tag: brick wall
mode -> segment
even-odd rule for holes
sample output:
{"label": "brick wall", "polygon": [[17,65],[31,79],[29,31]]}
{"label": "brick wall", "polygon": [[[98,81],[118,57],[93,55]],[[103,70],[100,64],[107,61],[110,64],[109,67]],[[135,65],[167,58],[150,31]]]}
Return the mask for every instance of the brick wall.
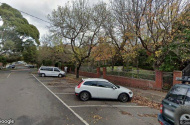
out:
{"label": "brick wall", "polygon": [[156,73],[155,76],[155,83],[156,81],[155,89],[157,89],[161,90],[162,89],[163,81],[163,73],[164,72],[157,70],[154,72]]}
{"label": "brick wall", "polygon": [[181,81],[177,81],[176,78],[177,77],[182,77],[182,71],[174,71],[173,74],[173,85],[181,83]]}
{"label": "brick wall", "polygon": [[106,68],[103,68],[103,78],[109,80],[109,81],[114,83],[117,84],[121,85],[125,85],[133,87],[142,88],[154,88],[155,90],[156,86],[156,82],[155,81],[147,80],[140,79],[130,78],[118,76],[108,75],[106,73]]}
{"label": "brick wall", "polygon": [[97,71],[97,73],[86,72],[80,71],[79,70],[79,75],[93,78],[100,78],[101,76],[100,72],[100,68],[98,66]]}
{"label": "brick wall", "polygon": [[113,83],[121,85],[125,85],[133,87],[142,88],[155,88],[155,81],[148,80],[138,79],[123,77],[120,76],[106,75],[106,77],[103,77]]}
{"label": "brick wall", "polygon": [[[130,78],[120,76],[108,75],[106,73],[106,69],[104,66],[103,71],[103,78],[109,80],[109,81],[114,83],[116,84],[123,85],[140,88],[148,88],[160,90],[162,89],[163,79],[163,75],[162,71],[156,71],[156,76],[155,81],[149,80],[140,79]],[[86,76],[86,77],[99,78],[101,77],[100,70],[100,68],[97,68],[97,73],[84,72],[80,71],[79,70],[79,75]]]}

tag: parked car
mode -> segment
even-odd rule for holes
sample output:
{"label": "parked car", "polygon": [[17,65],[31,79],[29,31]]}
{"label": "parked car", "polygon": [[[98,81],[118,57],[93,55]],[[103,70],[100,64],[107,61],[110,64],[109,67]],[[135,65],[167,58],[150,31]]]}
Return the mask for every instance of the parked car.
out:
{"label": "parked car", "polygon": [[31,68],[35,68],[35,66],[33,65],[29,65],[26,67]]}
{"label": "parked car", "polygon": [[39,75],[43,77],[48,76],[56,76],[61,77],[65,76],[65,72],[60,69],[57,67],[43,66],[39,68],[38,73]]}
{"label": "parked car", "polygon": [[7,68],[12,69],[16,68],[15,67],[15,65],[8,65]]}
{"label": "parked car", "polygon": [[[183,82],[183,84],[177,84],[172,87],[166,96],[165,99],[164,98],[160,107],[160,112],[158,115],[158,120],[161,125],[174,125],[172,124],[181,125],[189,125],[190,123],[190,84],[185,84],[185,82],[190,82],[190,79],[187,77],[183,77],[183,79],[179,80]],[[184,122],[183,123],[183,124],[180,123]]]}
{"label": "parked car", "polygon": [[115,85],[107,80],[105,79],[93,78],[89,78],[87,79],[83,79],[75,88],[75,95],[79,97],[80,100],[85,101],[89,100],[90,98],[94,98],[111,99],[117,99],[121,101],[122,102],[126,102],[131,100],[133,96],[133,92],[130,90],[126,88],[121,86]]}

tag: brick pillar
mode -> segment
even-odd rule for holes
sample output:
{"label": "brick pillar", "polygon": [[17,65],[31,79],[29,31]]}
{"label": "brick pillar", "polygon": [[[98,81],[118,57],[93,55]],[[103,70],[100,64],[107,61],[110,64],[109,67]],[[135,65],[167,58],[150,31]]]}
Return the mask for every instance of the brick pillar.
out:
{"label": "brick pillar", "polygon": [[156,88],[155,89],[161,90],[162,89],[163,79],[163,72],[158,70],[155,71],[156,75],[155,73],[155,77],[156,87],[155,85]]}
{"label": "brick pillar", "polygon": [[101,67],[97,67],[97,77],[100,78],[101,77],[100,68]]}
{"label": "brick pillar", "polygon": [[182,83],[180,82],[182,81],[178,81],[177,82],[176,77],[182,77],[182,71],[174,71],[173,74],[173,85],[178,84]]}
{"label": "brick pillar", "polygon": [[103,78],[106,79],[106,67],[103,67]]}

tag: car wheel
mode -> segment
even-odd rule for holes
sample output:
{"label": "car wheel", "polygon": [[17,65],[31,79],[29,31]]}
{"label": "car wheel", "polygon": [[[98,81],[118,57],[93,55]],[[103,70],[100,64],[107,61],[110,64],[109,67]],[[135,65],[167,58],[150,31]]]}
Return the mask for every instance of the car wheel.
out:
{"label": "car wheel", "polygon": [[62,76],[62,74],[59,74],[58,77],[61,78]]}
{"label": "car wheel", "polygon": [[79,96],[80,100],[85,101],[89,100],[90,96],[91,95],[87,92],[82,92],[82,94],[81,92]]}
{"label": "car wheel", "polygon": [[119,95],[119,101],[123,102],[127,102],[129,99],[128,95],[124,93],[123,93]]}
{"label": "car wheel", "polygon": [[45,76],[44,72],[43,74],[41,74],[42,77],[46,77]]}
{"label": "car wheel", "polygon": [[174,117],[175,121],[175,125],[185,125],[188,123],[185,123],[190,121],[190,106],[180,106],[180,107],[176,109]]}

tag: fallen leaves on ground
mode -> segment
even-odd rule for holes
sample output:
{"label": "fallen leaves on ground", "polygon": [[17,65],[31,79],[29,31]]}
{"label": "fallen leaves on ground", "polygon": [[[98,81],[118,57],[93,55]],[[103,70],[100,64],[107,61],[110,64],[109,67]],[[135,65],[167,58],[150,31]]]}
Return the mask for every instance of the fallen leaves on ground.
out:
{"label": "fallen leaves on ground", "polygon": [[69,83],[78,83],[82,80],[80,79],[78,79],[70,77],[65,77],[65,80]]}
{"label": "fallen leaves on ground", "polygon": [[103,118],[102,117],[98,115],[94,115],[93,117],[95,120],[99,120]]}
{"label": "fallen leaves on ground", "polygon": [[143,117],[151,117],[156,118],[157,116],[157,114],[138,114],[138,116]]}
{"label": "fallen leaves on ground", "polygon": [[48,83],[49,86],[56,86],[61,84],[59,83],[55,83],[51,82],[53,83]]}
{"label": "fallen leaves on ground", "polygon": [[123,115],[127,115],[132,116],[132,114],[125,111],[121,111],[119,112]]}
{"label": "fallen leaves on ground", "polygon": [[150,100],[144,97],[138,95],[134,95],[132,101],[133,103],[137,103],[138,105],[151,107],[159,110],[160,108],[160,103],[157,103]]}

